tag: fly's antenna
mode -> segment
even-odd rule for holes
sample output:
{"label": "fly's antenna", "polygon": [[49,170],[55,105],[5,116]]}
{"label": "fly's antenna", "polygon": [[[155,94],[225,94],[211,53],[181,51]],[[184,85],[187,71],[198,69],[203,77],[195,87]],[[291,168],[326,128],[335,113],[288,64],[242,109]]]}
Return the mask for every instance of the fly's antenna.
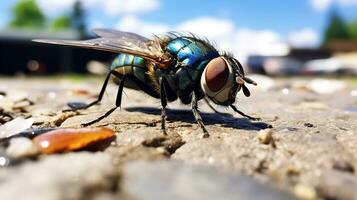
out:
{"label": "fly's antenna", "polygon": [[252,84],[256,86],[258,84],[256,82],[251,79],[247,77],[243,77],[243,80],[249,84]]}

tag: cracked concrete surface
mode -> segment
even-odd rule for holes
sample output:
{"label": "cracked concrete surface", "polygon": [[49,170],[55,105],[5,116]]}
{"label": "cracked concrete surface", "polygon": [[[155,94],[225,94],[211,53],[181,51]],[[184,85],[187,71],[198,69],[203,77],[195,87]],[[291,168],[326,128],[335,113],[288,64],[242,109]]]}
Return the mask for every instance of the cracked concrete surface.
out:
{"label": "cracked concrete surface", "polygon": [[[35,160],[30,160],[16,166],[0,170],[0,188],[15,187],[17,183],[15,174],[26,170],[29,166],[34,173],[25,175],[27,178],[37,180],[35,176],[44,176],[39,173],[49,167],[54,174],[73,168],[71,163],[48,167],[45,163],[54,159],[82,163],[98,174],[94,182],[104,183],[109,181],[109,186],[94,188],[79,177],[86,177],[88,172],[84,168],[78,167],[78,178],[76,183],[80,189],[71,191],[75,197],[58,195],[52,199],[155,199],[157,190],[176,199],[195,199],[196,194],[189,185],[201,192],[220,183],[226,186],[214,191],[211,196],[217,195],[223,199],[236,199],[231,197],[243,196],[247,199],[259,199],[261,194],[271,194],[273,199],[291,199],[295,197],[302,199],[355,199],[354,192],[348,182],[356,186],[357,180],[354,170],[357,166],[356,150],[357,146],[357,97],[352,95],[352,91],[357,89],[355,82],[348,82],[345,88],[330,94],[318,94],[303,86],[300,79],[277,79],[274,87],[268,89],[252,88],[252,95],[249,99],[240,94],[237,99],[237,106],[246,113],[263,119],[257,122],[247,120],[223,107],[216,107],[222,114],[213,113],[203,101],[199,104],[203,120],[211,136],[202,140],[202,131],[194,121],[190,108],[177,102],[169,104],[167,128],[168,135],[164,136],[160,129],[159,101],[137,91],[126,89],[123,98],[123,108],[116,110],[111,116],[91,126],[105,126],[111,128],[117,132],[116,140],[100,154],[106,159],[104,163],[101,157],[95,162],[101,162],[108,167],[104,173],[100,164],[85,164],[86,160],[96,159],[97,153],[83,152],[46,156],[41,156]],[[19,80],[2,78],[0,84],[9,84],[13,88],[0,88],[9,95],[0,104],[3,109],[17,115],[31,115],[35,120],[36,127],[80,127],[81,123],[89,121],[99,116],[114,105],[116,86],[110,85],[102,103],[87,110],[65,113],[61,112],[69,101],[92,101],[100,89],[101,79],[87,79],[79,81],[73,81],[66,79],[27,79]],[[51,181],[47,182],[44,190],[62,191],[74,183],[68,177],[50,175]],[[22,106],[22,111],[13,111],[14,101],[24,97],[30,99],[34,104]],[[273,137],[265,144],[259,141],[258,136],[269,130]],[[230,190],[226,181],[239,187],[247,187],[254,192],[243,193],[240,189]],[[195,179],[203,176],[205,181],[194,185]],[[31,191],[37,190],[31,186],[26,189],[31,197]],[[108,173],[114,178],[107,178]],[[154,186],[149,186],[150,179]],[[170,183],[177,180],[177,185]],[[219,180],[219,176],[227,177]],[[186,189],[178,189],[186,185]],[[202,173],[196,168],[202,168]],[[231,180],[230,176],[236,177]],[[16,195],[10,197],[20,197]]]}

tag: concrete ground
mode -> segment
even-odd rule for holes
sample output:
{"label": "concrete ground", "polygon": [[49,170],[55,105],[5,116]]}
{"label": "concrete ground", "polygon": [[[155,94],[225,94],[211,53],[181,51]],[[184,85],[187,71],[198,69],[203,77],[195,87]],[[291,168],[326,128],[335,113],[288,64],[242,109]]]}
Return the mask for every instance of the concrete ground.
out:
{"label": "concrete ground", "polygon": [[[262,121],[249,121],[225,107],[216,107],[222,114],[215,113],[202,101],[199,105],[203,120],[210,134],[209,138],[202,138],[202,131],[195,122],[189,106],[174,102],[169,104],[167,128],[168,135],[164,136],[160,130],[160,102],[138,91],[126,89],[121,108],[108,117],[91,127],[104,126],[116,130],[116,139],[111,145],[100,152],[83,151],[52,155],[43,155],[30,159],[26,159],[16,165],[0,168],[0,199],[101,199],[271,199],[357,199],[357,178],[355,171],[357,163],[357,82],[353,79],[300,79],[296,78],[276,79],[260,76],[251,76],[259,83],[259,87],[250,86],[252,95],[248,98],[239,93],[236,103],[237,107],[249,115],[260,117]],[[68,102],[89,102],[95,99],[103,80],[94,77],[79,79],[55,77],[57,78],[0,78],[0,91],[5,92],[7,96],[0,96],[0,124],[9,120],[3,113],[9,113],[15,116],[33,117],[35,127],[80,127],[81,123],[95,119],[113,106],[116,95],[116,85],[110,85],[101,104],[79,112],[62,112]]]}

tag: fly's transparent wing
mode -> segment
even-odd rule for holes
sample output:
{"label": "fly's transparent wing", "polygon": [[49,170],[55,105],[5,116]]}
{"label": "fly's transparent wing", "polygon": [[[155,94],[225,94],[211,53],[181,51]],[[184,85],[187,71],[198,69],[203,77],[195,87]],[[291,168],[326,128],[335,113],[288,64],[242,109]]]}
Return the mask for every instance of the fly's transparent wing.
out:
{"label": "fly's transparent wing", "polygon": [[111,29],[93,29],[93,31],[97,36],[101,37],[105,37],[124,38],[129,40],[133,40],[145,42],[149,41],[149,39],[145,37],[135,33],[127,32]]}
{"label": "fly's transparent wing", "polygon": [[166,60],[164,53],[160,45],[159,41],[154,40],[150,40],[144,37],[134,33],[119,31],[108,29],[96,29],[95,33],[101,37],[93,39],[80,41],[66,40],[33,40],[36,42],[61,45],[72,46],[92,49],[96,50],[105,51],[116,53],[125,53],[140,56],[144,58],[163,65]]}
{"label": "fly's transparent wing", "polygon": [[153,40],[151,40],[145,37],[135,33],[128,32],[111,29],[94,29],[93,32],[100,37],[105,38],[110,38],[118,47],[119,45],[124,46],[137,47],[142,50],[149,52],[152,56],[157,57],[161,57],[163,56],[163,52],[161,47],[159,41]]}

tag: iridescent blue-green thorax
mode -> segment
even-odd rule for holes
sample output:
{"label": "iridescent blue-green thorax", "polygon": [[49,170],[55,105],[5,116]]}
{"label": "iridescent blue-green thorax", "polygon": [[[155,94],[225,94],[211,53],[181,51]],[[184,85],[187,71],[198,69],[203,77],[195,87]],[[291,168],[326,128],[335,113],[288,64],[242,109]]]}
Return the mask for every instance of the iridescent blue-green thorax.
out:
{"label": "iridescent blue-green thorax", "polygon": [[219,53],[207,43],[205,43],[202,41],[194,38],[182,37],[171,40],[167,45],[166,48],[170,53],[176,57],[177,61],[176,65],[173,70],[175,71],[173,78],[168,77],[168,81],[175,82],[177,93],[181,100],[185,103],[190,103],[190,94],[196,89],[199,84],[200,78],[203,71],[208,62],[212,59],[219,56]]}
{"label": "iridescent blue-green thorax", "polygon": [[193,67],[203,61],[211,60],[211,59],[219,56],[219,53],[213,48],[209,45],[195,39],[191,38],[177,38],[172,40],[168,43],[166,47],[169,52],[174,55],[177,56],[178,61],[184,66],[188,66]]}

